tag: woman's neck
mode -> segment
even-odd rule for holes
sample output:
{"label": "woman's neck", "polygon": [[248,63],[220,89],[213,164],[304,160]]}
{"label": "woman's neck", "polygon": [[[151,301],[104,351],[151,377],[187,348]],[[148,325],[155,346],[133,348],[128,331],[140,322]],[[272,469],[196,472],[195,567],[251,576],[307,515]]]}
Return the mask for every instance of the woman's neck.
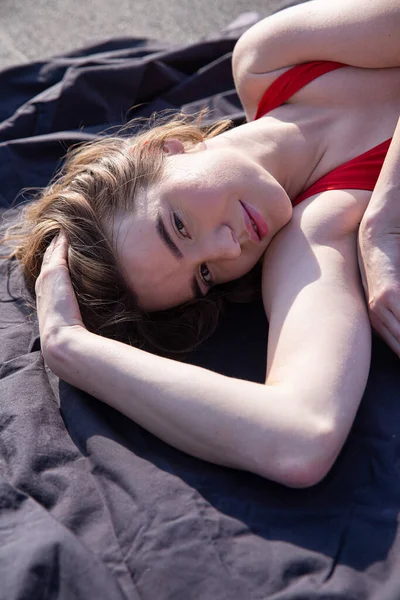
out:
{"label": "woman's neck", "polygon": [[316,124],[312,121],[303,122],[300,126],[291,122],[286,122],[269,117],[265,117],[257,121],[250,122],[230,130],[212,139],[207,143],[234,145],[248,157],[250,157],[270,173],[284,189],[292,201],[307,187],[307,183],[320,160],[323,152],[316,141],[324,136],[316,135]]}

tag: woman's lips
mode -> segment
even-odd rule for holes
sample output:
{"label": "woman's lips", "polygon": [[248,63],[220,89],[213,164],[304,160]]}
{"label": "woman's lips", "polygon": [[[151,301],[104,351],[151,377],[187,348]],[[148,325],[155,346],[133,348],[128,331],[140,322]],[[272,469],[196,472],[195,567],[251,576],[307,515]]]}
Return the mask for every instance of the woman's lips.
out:
{"label": "woman's lips", "polygon": [[[268,226],[265,220],[259,212],[251,205],[245,202],[240,201],[243,209],[244,223],[252,241],[259,242],[268,234],[269,230]],[[256,225],[256,231],[253,226],[253,222]]]}

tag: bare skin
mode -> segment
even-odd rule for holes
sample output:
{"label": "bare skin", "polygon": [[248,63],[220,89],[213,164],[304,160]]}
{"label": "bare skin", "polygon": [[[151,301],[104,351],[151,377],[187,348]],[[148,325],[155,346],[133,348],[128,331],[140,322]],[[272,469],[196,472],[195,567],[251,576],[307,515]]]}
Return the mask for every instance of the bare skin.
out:
{"label": "bare skin", "polygon": [[[333,464],[351,427],[365,387],[370,363],[370,328],[357,259],[357,231],[371,196],[370,191],[328,191],[306,200],[278,222],[271,238],[265,240],[262,289],[265,307],[270,323],[266,385],[232,379],[189,365],[179,364],[89,333],[82,323],[68,276],[66,243],[62,238],[49,248],[37,286],[38,313],[45,359],[54,373],[121,411],[165,441],[190,454],[223,465],[244,469],[292,486],[312,485],[321,479]],[[265,20],[247,33],[238,44],[233,63],[238,90],[250,119],[263,92],[282,71],[291,65],[309,60],[337,60],[353,65],[328,74],[307,85],[286,104],[255,123],[249,123],[198,151],[211,152],[218,146],[222,153],[234,149],[237,162],[254,174],[254,186],[260,166],[274,179],[264,181],[283,191],[276,208],[283,209],[287,201],[330,170],[392,136],[400,113],[400,82],[398,28],[399,2],[366,2],[361,12],[359,2],[338,2],[333,10],[328,3],[317,0]],[[227,271],[227,255],[215,253],[210,260],[210,240],[218,240],[220,248],[240,249],[240,255],[229,258],[229,270],[244,255],[256,260],[256,254],[236,225],[212,211],[204,219],[198,234],[196,265],[206,259],[221,278]],[[179,178],[183,160],[192,160],[177,150],[166,148],[178,194],[184,189],[185,180]],[[227,178],[214,201],[216,209],[225,205],[229,218],[235,218],[238,198],[225,192],[230,189]],[[186,209],[196,222],[196,190],[201,191],[199,178]],[[270,197],[259,196],[257,208],[268,218]],[[188,283],[191,263],[186,263],[181,292]],[[151,215],[157,199],[149,196],[146,214]],[[129,238],[129,227],[124,228],[122,244]],[[161,181],[158,198],[167,192]],[[171,272],[178,267],[168,257]],[[131,256],[124,255],[128,271]]]}
{"label": "bare skin", "polygon": [[400,180],[400,122],[399,122],[382,170],[370,201],[361,223],[359,231],[359,238],[360,268],[364,289],[368,304],[370,320],[374,328],[381,336],[396,354],[400,357]]}
{"label": "bare skin", "polygon": [[[334,3],[311,2],[274,15],[272,19],[260,22],[243,36],[236,47],[234,55],[234,69],[238,89],[249,118],[253,118],[266,81],[270,84],[276,76],[285,70],[285,65],[306,62],[310,60],[333,60],[365,68],[384,68],[389,69],[382,73],[383,78],[391,77],[393,72],[389,68],[398,66],[398,52],[395,28],[399,26],[399,0],[380,1],[372,0],[362,3],[342,1]],[[399,202],[400,172],[398,166],[400,158],[400,136],[397,132],[370,203],[362,219],[359,231],[359,264],[372,327],[400,358],[400,259],[399,240],[400,218]],[[370,102],[382,100],[379,113],[381,117],[387,104],[387,88],[385,82],[382,90],[365,89],[365,96],[359,99],[356,112],[360,117]],[[362,131],[346,131],[357,138],[348,139],[346,147],[351,148],[354,140],[365,135],[364,122],[360,124]],[[399,84],[395,77],[392,89],[393,99],[399,96]],[[334,85],[331,89],[331,102],[341,104]],[[341,141],[346,141],[346,132],[335,130],[340,136]],[[333,57],[331,44],[337,45]],[[368,40],[367,44],[359,42],[363,39]],[[329,99],[325,97],[324,101],[329,105]],[[355,115],[354,111],[351,117],[352,123]],[[333,149],[330,138],[329,149]],[[351,95],[351,88],[346,88]]]}

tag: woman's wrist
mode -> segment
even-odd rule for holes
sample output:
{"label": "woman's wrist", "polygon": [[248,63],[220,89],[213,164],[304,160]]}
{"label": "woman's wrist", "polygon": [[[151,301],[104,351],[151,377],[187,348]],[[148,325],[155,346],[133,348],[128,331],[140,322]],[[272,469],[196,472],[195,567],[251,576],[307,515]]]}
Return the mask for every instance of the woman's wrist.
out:
{"label": "woman's wrist", "polygon": [[45,361],[49,367],[57,376],[66,381],[70,382],[71,376],[71,365],[79,359],[79,351],[85,347],[85,339],[96,336],[84,327],[76,325],[68,327],[56,328],[41,334],[42,353]]}
{"label": "woman's wrist", "polygon": [[372,237],[383,232],[388,232],[396,226],[400,227],[400,183],[387,186],[379,186],[375,189],[370,202],[363,216],[361,223],[362,230],[368,235]]}
{"label": "woman's wrist", "polygon": [[400,118],[396,128],[378,180],[362,220],[362,229],[374,235],[378,235],[386,229],[392,229],[395,225],[400,226]]}

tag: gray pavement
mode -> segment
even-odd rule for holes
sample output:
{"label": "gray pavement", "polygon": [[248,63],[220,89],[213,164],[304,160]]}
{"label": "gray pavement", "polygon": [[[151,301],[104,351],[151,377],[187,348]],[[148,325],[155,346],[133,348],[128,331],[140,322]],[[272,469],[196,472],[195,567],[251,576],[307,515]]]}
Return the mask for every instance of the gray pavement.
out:
{"label": "gray pavement", "polygon": [[263,17],[291,4],[295,4],[297,0],[200,0],[16,0],[0,0],[0,68],[42,59],[61,54],[113,37],[148,37],[177,44],[185,44],[220,31],[243,12],[256,11]]}

